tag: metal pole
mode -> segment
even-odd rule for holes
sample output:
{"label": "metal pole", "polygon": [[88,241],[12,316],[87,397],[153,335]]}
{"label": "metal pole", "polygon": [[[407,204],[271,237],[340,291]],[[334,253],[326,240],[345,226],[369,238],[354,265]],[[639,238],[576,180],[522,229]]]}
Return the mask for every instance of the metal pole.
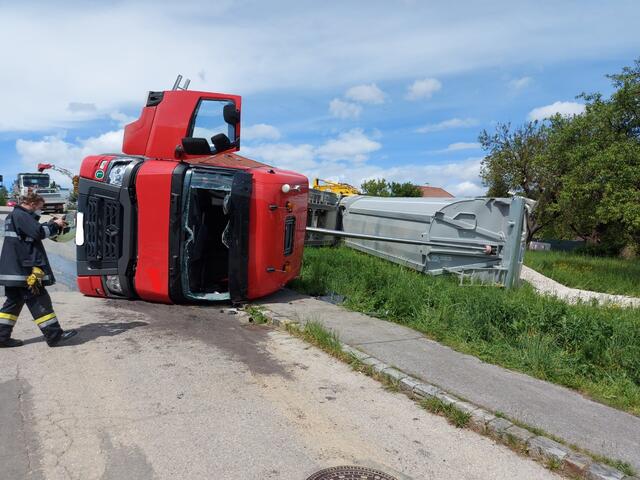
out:
{"label": "metal pole", "polygon": [[478,246],[458,245],[454,243],[448,243],[419,240],[397,238],[393,237],[383,237],[366,234],[353,233],[327,229],[312,227],[306,227],[306,232],[333,236],[365,240],[380,241],[394,243],[400,243],[404,244],[417,245],[460,248],[470,250],[475,250],[484,253],[486,252],[485,247]]}

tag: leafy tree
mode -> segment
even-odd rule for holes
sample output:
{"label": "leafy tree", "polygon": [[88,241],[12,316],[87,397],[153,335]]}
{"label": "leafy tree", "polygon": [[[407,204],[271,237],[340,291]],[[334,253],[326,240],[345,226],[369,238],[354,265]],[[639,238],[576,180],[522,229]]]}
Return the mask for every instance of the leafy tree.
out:
{"label": "leafy tree", "polygon": [[479,136],[479,141],[487,154],[482,161],[480,175],[488,190],[487,195],[494,197],[505,197],[513,195],[520,195],[538,201],[535,210],[527,219],[527,242],[543,228],[551,224],[558,216],[557,199],[561,185],[559,176],[563,169],[561,164],[552,161],[544,155],[547,145],[548,127],[535,121],[513,129],[511,124],[498,124],[494,133],[490,134],[485,129]]}
{"label": "leafy tree", "polygon": [[422,191],[418,186],[413,184],[409,182],[400,183],[396,182],[392,182],[389,188],[390,192],[390,196],[395,197],[422,197]]}
{"label": "leafy tree", "polygon": [[388,182],[384,179],[371,179],[366,181],[361,184],[361,190],[364,195],[373,196],[386,197],[390,196],[389,187]]}
{"label": "leafy tree", "polygon": [[531,122],[514,129],[508,124],[498,125],[494,134],[483,131],[478,138],[487,154],[482,163],[481,175],[490,196],[498,196],[519,194],[538,201],[536,209],[528,222],[529,240],[542,229],[560,236],[582,238],[606,251],[615,251],[626,245],[640,246],[640,58],[630,67],[624,67],[620,73],[608,76],[614,87],[614,93],[607,99],[601,93],[583,94],[578,97],[585,102],[585,113],[567,118],[557,115],[542,123]]}
{"label": "leafy tree", "polygon": [[593,244],[600,244],[605,249],[620,248],[627,244],[640,245],[640,61],[636,61],[634,67],[625,67],[620,74],[608,75],[616,89],[609,99],[604,99],[600,93],[579,96],[586,102],[585,114],[569,119],[556,117],[551,120],[551,131],[547,156],[570,166],[563,178],[563,188],[559,197],[559,206],[562,222],[571,232]]}
{"label": "leafy tree", "polygon": [[6,206],[8,198],[8,193],[7,189],[3,186],[0,186],[0,206]]}
{"label": "leafy tree", "polygon": [[361,190],[364,195],[384,197],[422,197],[422,190],[417,186],[409,182],[400,183],[398,182],[387,182],[386,179],[373,179],[365,181],[361,185]]}

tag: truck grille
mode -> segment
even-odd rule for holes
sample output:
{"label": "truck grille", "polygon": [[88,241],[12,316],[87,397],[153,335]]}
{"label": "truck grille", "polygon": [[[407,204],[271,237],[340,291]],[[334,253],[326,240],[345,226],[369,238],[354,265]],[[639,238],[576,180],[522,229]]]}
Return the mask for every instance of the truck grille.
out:
{"label": "truck grille", "polygon": [[85,243],[87,259],[90,262],[103,261],[118,261],[120,254],[120,246],[121,242],[120,229],[120,206],[118,202],[114,200],[101,197],[92,196],[88,198],[86,212],[84,219]]}

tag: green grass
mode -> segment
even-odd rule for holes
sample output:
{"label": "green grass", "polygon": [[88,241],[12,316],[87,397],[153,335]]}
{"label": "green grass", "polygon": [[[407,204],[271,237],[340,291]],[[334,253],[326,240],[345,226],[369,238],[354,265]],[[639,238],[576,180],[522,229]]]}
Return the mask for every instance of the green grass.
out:
{"label": "green grass", "polygon": [[614,294],[620,294],[640,297],[640,260],[626,260],[619,258],[605,258],[562,252],[528,251],[525,256],[525,264],[537,271],[565,285],[570,287]]}
{"label": "green grass", "polygon": [[249,315],[249,320],[254,323],[259,324],[264,324],[268,322],[268,317],[263,313],[263,308],[258,306],[253,305],[249,305],[244,309]]}
{"label": "green grass", "polygon": [[438,341],[487,361],[578,390],[602,402],[638,415],[640,411],[640,310],[596,307],[589,305],[569,305],[557,299],[539,296],[528,285],[514,290],[493,288],[459,287],[455,278],[427,276],[378,258],[342,247],[334,248],[306,249],[301,278],[292,284],[293,288],[310,295],[321,295],[332,291],[346,296],[345,307],[409,326]]}
{"label": "green grass", "polygon": [[420,403],[420,405],[427,410],[438,415],[441,415],[447,418],[450,423],[458,428],[463,428],[467,426],[471,417],[470,413],[464,412],[453,405],[445,403],[440,399],[433,397],[423,399]]}
{"label": "green grass", "polygon": [[344,354],[342,347],[337,334],[333,331],[326,329],[320,322],[311,320],[307,322],[301,330],[302,337],[307,341],[319,347],[328,353],[341,359]]}

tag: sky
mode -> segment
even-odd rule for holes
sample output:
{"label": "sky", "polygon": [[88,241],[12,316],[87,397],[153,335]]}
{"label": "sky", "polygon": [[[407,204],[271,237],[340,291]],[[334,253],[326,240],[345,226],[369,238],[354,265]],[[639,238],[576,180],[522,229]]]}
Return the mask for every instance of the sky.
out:
{"label": "sky", "polygon": [[[237,94],[243,97],[241,154],[275,166],[326,179],[344,181],[359,186],[364,180],[376,178],[442,187],[458,196],[482,195],[485,191],[478,174],[483,153],[476,141],[481,130],[494,131],[497,122],[517,124],[555,114],[576,115],[583,110],[580,92],[612,93],[606,74],[618,72],[640,55],[640,3],[634,0],[590,1],[423,1],[413,0],[321,1],[183,0],[179,2],[145,1],[0,1],[0,172],[8,186],[18,172],[33,171],[39,162],[53,163],[76,172],[85,155],[120,152],[124,125],[138,117],[149,90],[170,90],[178,73],[191,80],[190,89]],[[68,179],[54,175],[59,184],[69,185]]]}

